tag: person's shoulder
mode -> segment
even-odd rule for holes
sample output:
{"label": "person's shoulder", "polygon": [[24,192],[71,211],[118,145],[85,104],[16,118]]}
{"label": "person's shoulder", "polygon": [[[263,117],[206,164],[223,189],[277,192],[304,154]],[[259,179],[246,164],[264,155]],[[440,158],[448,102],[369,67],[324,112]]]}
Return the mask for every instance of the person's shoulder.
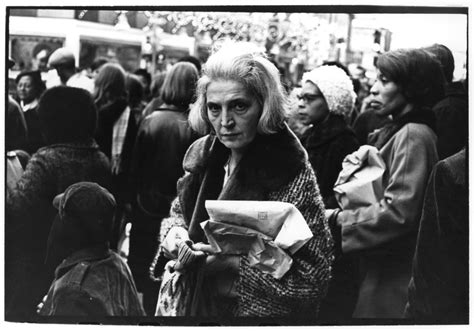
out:
{"label": "person's shoulder", "polygon": [[190,172],[194,172],[199,169],[205,167],[207,160],[213,144],[217,138],[213,135],[207,135],[199,138],[191,144],[186,153],[184,157],[183,164],[185,170]]}
{"label": "person's shoulder", "polygon": [[395,135],[396,138],[406,138],[412,140],[425,140],[427,139],[436,141],[436,134],[428,125],[420,123],[416,123],[410,122],[403,126]]}
{"label": "person's shoulder", "polygon": [[462,150],[455,154],[444,159],[439,161],[436,166],[436,170],[437,176],[449,177],[452,182],[458,182],[462,184],[466,183],[465,179],[467,166],[466,154],[466,150],[464,147]]}

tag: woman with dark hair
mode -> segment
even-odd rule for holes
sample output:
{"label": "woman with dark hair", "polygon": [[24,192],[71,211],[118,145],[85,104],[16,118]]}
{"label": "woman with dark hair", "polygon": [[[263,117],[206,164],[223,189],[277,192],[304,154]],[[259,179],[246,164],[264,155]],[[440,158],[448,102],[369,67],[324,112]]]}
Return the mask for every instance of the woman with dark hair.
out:
{"label": "woman with dark hair", "polygon": [[135,278],[139,291],[143,292],[145,308],[149,314],[153,314],[156,303],[157,293],[157,284],[153,284],[147,275],[149,267],[157,248],[157,238],[162,218],[166,217],[169,211],[171,202],[176,197],[176,182],[183,174],[182,163],[184,155],[187,149],[198,136],[190,127],[187,121],[190,103],[195,99],[195,87],[198,77],[198,71],[191,63],[183,62],[174,64],[167,75],[162,88],[162,97],[164,104],[143,120],[138,131],[134,150],[132,166],[132,178],[136,192],[133,202],[133,213],[130,243],[129,263]]}
{"label": "woman with dark hair", "polygon": [[[93,96],[95,104],[98,110],[98,125],[97,132],[95,137],[100,148],[110,159],[113,177],[112,192],[116,197],[117,201],[117,216],[119,219],[127,204],[131,198],[130,191],[129,174],[131,158],[134,142],[137,131],[137,125],[131,109],[128,103],[128,96],[126,84],[126,76],[125,72],[120,65],[113,63],[107,63],[102,66],[94,81],[95,87]],[[116,238],[112,242],[113,249],[117,244],[118,238],[122,232],[124,225],[121,220],[116,222],[115,234]]]}
{"label": "woman with dark hair", "polygon": [[139,124],[141,120],[143,110],[147,104],[144,100],[144,91],[142,83],[140,81],[138,76],[133,74],[126,74],[126,87],[128,94],[128,102],[130,107],[136,123]]}
{"label": "woman with dark hair", "polygon": [[45,89],[45,85],[42,79],[39,71],[30,71],[26,72],[23,72],[18,75],[15,80],[17,85],[17,93],[26,123],[28,135],[26,151],[31,154],[35,152],[39,148],[45,145],[43,134],[40,128],[37,108],[38,106],[39,98]]}
{"label": "woman with dark hair", "polygon": [[[224,45],[208,59],[197,85],[197,100],[193,105],[189,117],[191,125],[196,131],[206,135],[192,144],[186,153],[183,163],[185,174],[177,183],[178,196],[172,204],[169,218],[164,219],[160,232],[160,241],[181,247],[187,243],[180,240],[189,238],[195,243],[190,248],[199,256],[206,256],[201,264],[189,266],[203,273],[203,292],[210,298],[210,304],[200,308],[208,309],[207,314],[217,317],[252,316],[271,316],[300,318],[317,317],[320,304],[326,293],[333,256],[331,235],[324,214],[324,207],[313,170],[302,145],[285,123],[289,105],[286,94],[280,80],[278,69],[254,46],[246,42]],[[280,201],[290,203],[301,212],[313,236],[308,242],[292,255],[293,263],[287,272],[279,279],[250,264],[248,255],[229,255],[216,253],[208,244],[200,223],[210,219],[205,207],[205,200],[237,200]]]}
{"label": "woman with dark hair", "polygon": [[59,86],[47,90],[39,101],[38,112],[40,124],[47,145],[33,154],[25,170],[14,189],[10,192],[6,204],[5,237],[5,285],[6,306],[5,315],[7,320],[31,320],[35,315],[36,309],[53,278],[54,266],[45,266],[46,244],[50,227],[56,212],[52,204],[53,198],[72,184],[81,181],[94,181],[105,187],[110,187],[110,163],[93,139],[97,122],[96,108],[89,93],[83,89]]}
{"label": "woman with dark hair", "polygon": [[143,110],[141,118],[142,119],[151,114],[154,110],[158,108],[162,105],[163,101],[161,97],[161,90],[166,76],[166,72],[159,72],[154,75],[153,78],[150,89],[152,98]]}
{"label": "woman with dark hair", "polygon": [[419,49],[402,49],[388,52],[380,56],[377,63],[377,79],[371,89],[378,114],[392,116],[393,121],[368,136],[368,142],[379,150],[386,167],[382,182],[384,189],[382,197],[375,203],[350,210],[328,210],[329,222],[335,227],[339,227],[343,253],[356,253],[360,260],[361,284],[358,301],[353,317],[368,318],[402,318],[407,298],[407,288],[411,273],[411,266],[420,215],[421,215],[424,193],[431,170],[438,159],[436,148],[435,119],[432,107],[443,95],[444,78],[439,65],[426,51]]}

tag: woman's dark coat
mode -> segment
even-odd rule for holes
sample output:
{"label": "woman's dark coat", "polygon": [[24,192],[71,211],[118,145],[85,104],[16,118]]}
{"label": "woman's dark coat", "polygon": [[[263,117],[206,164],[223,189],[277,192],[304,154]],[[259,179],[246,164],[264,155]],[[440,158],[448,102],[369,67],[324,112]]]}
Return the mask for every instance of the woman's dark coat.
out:
{"label": "woman's dark coat", "polygon": [[132,203],[133,216],[130,237],[130,249],[128,262],[136,281],[137,287],[140,292],[144,291],[151,281],[148,276],[148,270],[158,244],[157,239],[162,218],[168,215],[171,203],[176,196],[176,182],[184,173],[182,166],[183,159],[187,149],[198,136],[190,127],[187,120],[188,112],[169,108],[164,108],[155,111],[143,120],[137,134],[133,155],[131,171],[132,184],[134,191]]}
{"label": "woman's dark coat", "polygon": [[467,177],[467,163],[466,150],[464,150],[436,164],[430,177],[425,195],[423,208],[413,263],[413,270],[408,292],[408,303],[405,315],[419,323],[469,324],[469,197]]}
{"label": "woman's dark coat", "polygon": [[342,168],[342,162],[345,156],[355,151],[360,146],[354,133],[346,123],[341,115],[330,114],[327,120],[320,124],[314,126],[309,130],[305,134],[301,140],[303,145],[307,151],[309,159],[316,175],[320,191],[326,208],[334,208],[338,207],[337,202],[334,196],[333,186]]}
{"label": "woman's dark coat", "polygon": [[48,235],[52,222],[57,212],[52,203],[54,197],[63,192],[71,184],[82,181],[89,181],[96,182],[105,187],[110,189],[111,175],[109,160],[99,149],[96,143],[92,140],[84,143],[50,145],[40,149],[33,155],[15,189],[10,193],[6,202],[5,237],[5,311],[7,319],[21,316],[27,319],[35,315],[36,307],[46,293],[53,278],[53,271],[56,266],[44,266]]}

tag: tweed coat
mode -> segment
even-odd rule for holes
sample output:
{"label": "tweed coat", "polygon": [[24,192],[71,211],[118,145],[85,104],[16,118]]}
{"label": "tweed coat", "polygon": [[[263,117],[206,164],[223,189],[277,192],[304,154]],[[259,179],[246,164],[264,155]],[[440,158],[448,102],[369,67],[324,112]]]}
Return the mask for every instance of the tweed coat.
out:
{"label": "tweed coat", "polygon": [[196,242],[206,240],[199,223],[209,219],[204,204],[206,199],[239,200],[268,200],[289,202],[294,204],[305,218],[314,236],[311,240],[293,255],[293,265],[287,274],[278,280],[254,267],[250,267],[246,256],[241,256],[237,286],[237,303],[233,312],[234,316],[266,316],[317,317],[320,303],[327,291],[333,257],[333,242],[327,222],[324,216],[324,207],[315,176],[304,150],[295,135],[285,126],[280,132],[270,135],[258,135],[251,144],[237,167],[223,188],[224,165],[228,158],[230,151],[213,135],[206,136],[196,141],[188,150],[183,163],[186,173],[178,183],[178,197],[173,204],[170,216],[167,220],[168,228],[162,227],[162,238],[173,224],[187,227],[191,239]]}

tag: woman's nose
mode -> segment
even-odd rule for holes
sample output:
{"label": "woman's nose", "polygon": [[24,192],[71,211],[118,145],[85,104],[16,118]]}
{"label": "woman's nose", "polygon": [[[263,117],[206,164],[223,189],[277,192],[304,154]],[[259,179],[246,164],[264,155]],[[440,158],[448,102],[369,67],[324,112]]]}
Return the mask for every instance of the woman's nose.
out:
{"label": "woman's nose", "polygon": [[377,95],[379,92],[379,83],[377,80],[370,89],[370,91],[369,92],[374,95]]}
{"label": "woman's nose", "polygon": [[305,108],[306,104],[306,103],[302,98],[300,99],[299,99],[297,104],[299,108]]}
{"label": "woman's nose", "polygon": [[231,113],[226,110],[224,110],[222,111],[221,120],[221,125],[224,127],[232,127],[235,123]]}

